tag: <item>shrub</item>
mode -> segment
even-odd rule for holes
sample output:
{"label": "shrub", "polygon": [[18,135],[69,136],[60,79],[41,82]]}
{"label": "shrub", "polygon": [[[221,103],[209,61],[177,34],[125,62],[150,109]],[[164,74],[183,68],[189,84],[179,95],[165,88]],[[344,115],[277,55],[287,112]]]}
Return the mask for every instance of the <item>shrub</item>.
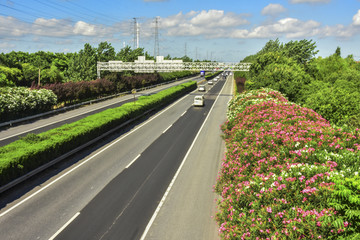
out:
{"label": "shrub", "polygon": [[57,101],[57,97],[52,91],[44,89],[38,90],[31,90],[24,87],[17,87],[13,88],[8,87],[4,88],[0,88],[0,120],[5,121],[43,112],[50,110],[55,105]]}
{"label": "shrub", "polygon": [[[358,198],[359,194],[358,173],[360,166],[360,129],[349,132],[333,128],[327,121],[314,111],[290,102],[278,92],[267,89],[261,89],[256,91],[246,92],[237,97],[229,103],[228,121],[222,126],[227,149],[226,156],[223,160],[220,174],[215,189],[221,196],[217,218],[220,227],[219,231],[224,239],[310,239],[314,238],[333,239],[351,238],[359,235],[359,212],[360,202]],[[344,176],[349,176],[344,181]]]}
{"label": "shrub", "polygon": [[[71,82],[63,83],[47,84],[41,87],[42,88],[47,89],[52,91],[56,94],[59,103],[74,102],[81,101],[92,98],[95,98],[116,92],[116,88],[115,84],[108,80],[104,79],[98,79],[91,81]],[[32,86],[33,89],[38,89],[38,86]]]}

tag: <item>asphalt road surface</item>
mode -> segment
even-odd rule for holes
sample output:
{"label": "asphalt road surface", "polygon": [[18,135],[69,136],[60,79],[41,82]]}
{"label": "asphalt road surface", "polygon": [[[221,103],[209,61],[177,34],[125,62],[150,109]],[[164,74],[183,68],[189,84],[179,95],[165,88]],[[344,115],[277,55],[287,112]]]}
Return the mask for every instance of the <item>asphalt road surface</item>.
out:
{"label": "asphalt road surface", "polygon": [[[212,217],[215,213],[215,195],[212,190],[224,149],[220,134],[219,125],[225,121],[226,104],[231,97],[231,81],[220,81],[209,90],[205,97],[205,108],[195,108],[191,106],[195,92],[186,96],[140,125],[98,144],[64,163],[60,164],[31,180],[0,196],[0,239],[137,239],[142,237],[148,239],[217,239],[216,225]],[[176,177],[171,189],[169,185],[176,175]],[[160,209],[159,202],[164,202]],[[168,197],[164,199],[164,192]]]}
{"label": "asphalt road surface", "polygon": [[[105,110],[109,108],[115,108],[120,106],[128,102],[132,102],[134,98],[133,95],[126,95],[124,96],[118,97],[89,105],[84,106],[79,108],[56,114],[56,115],[44,117],[45,118],[30,121],[30,122],[14,126],[13,127],[0,129],[0,146],[3,146],[17,140],[21,137],[25,136],[30,133],[34,133],[36,134],[70,123],[74,122],[91,115]],[[155,93],[170,87],[186,82],[190,80],[194,80],[198,81],[202,78],[197,77],[193,77],[188,79],[179,81],[165,85],[164,85],[135,94],[137,97],[147,93]]]}

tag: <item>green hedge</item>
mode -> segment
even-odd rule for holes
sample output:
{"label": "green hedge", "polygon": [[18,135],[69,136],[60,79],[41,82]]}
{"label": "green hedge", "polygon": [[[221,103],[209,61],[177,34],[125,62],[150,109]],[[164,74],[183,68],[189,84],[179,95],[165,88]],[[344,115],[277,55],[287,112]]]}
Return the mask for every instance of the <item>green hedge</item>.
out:
{"label": "green hedge", "polygon": [[205,76],[206,81],[207,80],[210,80],[214,78],[219,75],[219,74],[223,72],[224,71],[218,71],[216,72]]}
{"label": "green hedge", "polygon": [[196,82],[191,81],[186,83],[167,89],[153,95],[140,97],[135,103],[128,103],[113,109],[108,109],[100,113],[95,114],[70,124],[66,124],[62,126],[37,135],[31,134],[19,140],[0,148],[0,185],[4,185],[9,182],[64,154],[108,131],[130,119],[140,115],[147,110],[159,107],[172,101],[182,95],[192,90],[196,89]]}
{"label": "green hedge", "polygon": [[162,79],[162,81],[166,82],[169,81],[189,76],[196,74],[196,72],[190,71],[180,71],[176,72],[163,72],[159,73],[159,74]]}

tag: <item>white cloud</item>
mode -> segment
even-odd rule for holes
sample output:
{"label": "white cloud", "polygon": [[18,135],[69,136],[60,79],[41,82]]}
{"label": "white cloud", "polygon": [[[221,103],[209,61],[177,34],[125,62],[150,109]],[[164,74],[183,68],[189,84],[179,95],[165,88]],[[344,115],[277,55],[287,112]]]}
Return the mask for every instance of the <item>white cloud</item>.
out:
{"label": "white cloud", "polygon": [[282,13],[287,11],[286,8],[285,8],[280,4],[270,4],[263,8],[263,10],[261,12],[262,15],[276,16]]}
{"label": "white cloud", "polygon": [[306,22],[293,18],[284,18],[272,24],[255,27],[255,28],[251,30],[239,29],[234,31],[231,36],[235,38],[268,38],[279,37],[284,36],[288,38],[298,38],[314,36],[318,32],[318,28],[320,25],[320,23],[311,20]]}
{"label": "white cloud", "polygon": [[332,0],[290,0],[290,3],[296,4],[301,3],[328,3]]}
{"label": "white cloud", "polygon": [[28,35],[40,36],[55,37],[82,36],[104,36],[108,34],[112,34],[114,30],[113,27],[98,25],[91,24],[81,21],[74,23],[69,20],[61,19],[52,19],[38,18],[32,23],[27,23],[13,17],[0,16],[0,22],[2,23],[2,27],[0,29],[0,36],[14,37],[18,37]]}
{"label": "white cloud", "polygon": [[191,11],[185,15],[181,12],[175,15],[160,19],[160,24],[162,29],[164,29],[169,36],[192,36],[203,35],[208,38],[225,37],[227,30],[243,25],[250,23],[244,18],[243,19],[243,15],[232,13],[226,13],[222,10],[212,10],[206,11],[204,10],[199,12],[195,11]]}
{"label": "white cloud", "polygon": [[360,8],[357,13],[353,16],[353,25],[358,26],[360,26]]}

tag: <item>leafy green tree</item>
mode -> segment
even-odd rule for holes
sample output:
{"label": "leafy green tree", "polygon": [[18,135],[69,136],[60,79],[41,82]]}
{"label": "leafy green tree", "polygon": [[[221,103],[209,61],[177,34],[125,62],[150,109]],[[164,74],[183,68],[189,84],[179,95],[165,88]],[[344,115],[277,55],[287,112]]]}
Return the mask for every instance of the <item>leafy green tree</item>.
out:
{"label": "leafy green tree", "polygon": [[116,55],[116,59],[125,62],[133,62],[138,59],[138,56],[144,56],[144,50],[143,48],[139,48],[132,50],[130,46],[126,46],[126,47],[121,49]]}
{"label": "leafy green tree", "polygon": [[67,78],[71,81],[86,81],[95,80],[97,77],[97,55],[96,48],[91,47],[91,45],[87,43],[84,45],[84,49],[80,50],[79,53],[73,55],[69,61],[69,65],[68,69],[66,73]]}
{"label": "leafy green tree", "polygon": [[257,61],[251,66],[250,71],[250,81],[246,81],[245,85],[246,89],[250,89],[269,88],[280,91],[288,97],[290,101],[296,102],[301,96],[300,96],[299,92],[304,85],[308,84],[311,80],[310,75],[306,73],[304,69],[293,59],[288,57],[283,56],[280,52],[268,52],[268,53],[258,56]]}
{"label": "leafy green tree", "polygon": [[341,57],[341,50],[339,46],[336,48],[335,54],[336,56]]}
{"label": "leafy green tree", "polygon": [[38,79],[38,68],[29,63],[22,63],[21,65],[22,71],[24,78],[24,85],[29,86],[31,86],[32,83],[35,82],[37,83]]}
{"label": "leafy green tree", "polygon": [[315,81],[308,85],[305,91],[309,91],[303,95],[307,97],[303,99],[304,103],[304,106],[310,108],[314,110],[321,115],[326,119],[333,123],[340,125],[348,123],[355,116],[359,114],[360,110],[360,92],[358,86],[355,82],[351,82],[346,80],[337,80],[334,84],[327,82],[319,81]]}
{"label": "leafy green tree", "polygon": [[97,49],[97,61],[103,62],[107,62],[113,60],[115,60],[115,56],[116,56],[115,50],[111,45],[110,43],[104,42],[100,42]]}
{"label": "leafy green tree", "polygon": [[257,54],[258,55],[259,55],[271,52],[279,52],[283,50],[283,44],[281,44],[278,38],[275,40],[269,40],[265,45]]}
{"label": "leafy green tree", "polygon": [[303,39],[305,40],[295,41],[291,41],[285,44],[282,51],[285,56],[290,57],[297,61],[300,64],[304,64],[311,60],[318,52],[318,50],[316,50],[316,42],[311,41],[313,40],[309,40]]}
{"label": "leafy green tree", "polygon": [[55,83],[60,83],[63,81],[64,77],[63,73],[53,64],[50,68],[43,69],[41,72],[42,79],[43,79],[42,83],[44,84]]}
{"label": "leafy green tree", "polygon": [[5,74],[4,73],[0,73],[0,87],[14,87],[15,85],[15,84],[7,79]]}
{"label": "leafy green tree", "polygon": [[21,70],[20,70],[17,68],[13,68],[2,66],[0,64],[0,73],[1,73],[6,76],[7,82],[11,85],[15,84],[15,85],[21,81],[23,77],[22,74]]}

